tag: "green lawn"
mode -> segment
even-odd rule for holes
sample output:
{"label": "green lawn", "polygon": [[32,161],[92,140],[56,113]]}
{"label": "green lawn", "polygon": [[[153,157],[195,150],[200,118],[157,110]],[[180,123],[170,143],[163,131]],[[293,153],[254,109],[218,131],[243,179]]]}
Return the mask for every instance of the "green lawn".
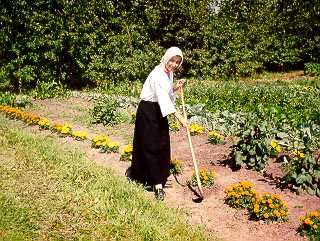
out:
{"label": "green lawn", "polygon": [[192,228],[187,222],[185,213],[166,207],[164,203],[155,201],[147,197],[141,187],[128,182],[125,178],[115,175],[111,170],[97,166],[84,158],[82,154],[71,148],[57,145],[55,139],[34,133],[28,132],[0,114],[0,232],[0,240],[155,240],[207,240],[204,229],[199,227]]}

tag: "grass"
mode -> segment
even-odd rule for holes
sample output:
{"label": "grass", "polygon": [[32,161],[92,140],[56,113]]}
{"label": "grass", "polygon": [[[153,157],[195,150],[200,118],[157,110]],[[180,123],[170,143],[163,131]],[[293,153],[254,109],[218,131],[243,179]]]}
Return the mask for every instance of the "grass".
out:
{"label": "grass", "polygon": [[28,132],[18,128],[14,122],[10,121],[0,114],[0,144],[1,148],[0,159],[0,240],[92,240],[207,240],[202,227],[190,227],[187,222],[185,212],[167,208],[164,203],[155,201],[147,197],[141,187],[129,182],[125,178],[115,175],[111,170],[99,167],[84,158],[82,154],[68,147],[59,146],[54,139]]}

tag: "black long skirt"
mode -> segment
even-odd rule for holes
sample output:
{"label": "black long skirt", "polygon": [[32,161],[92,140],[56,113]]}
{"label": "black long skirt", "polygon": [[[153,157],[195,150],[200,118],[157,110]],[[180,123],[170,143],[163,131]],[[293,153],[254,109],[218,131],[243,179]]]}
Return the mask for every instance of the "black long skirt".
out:
{"label": "black long skirt", "polygon": [[170,144],[169,127],[167,117],[162,117],[159,104],[154,102],[144,101],[142,100],[139,104],[137,111],[134,134],[133,147],[133,155],[130,173],[130,178],[143,184],[152,186],[158,184],[165,186],[167,179],[170,174],[169,168],[170,164]]}

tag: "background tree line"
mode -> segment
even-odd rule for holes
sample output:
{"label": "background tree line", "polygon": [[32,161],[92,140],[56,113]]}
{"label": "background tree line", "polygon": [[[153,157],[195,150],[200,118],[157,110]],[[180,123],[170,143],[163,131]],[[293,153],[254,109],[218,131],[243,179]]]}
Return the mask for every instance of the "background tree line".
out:
{"label": "background tree line", "polygon": [[185,52],[185,62],[179,74],[185,77],[201,79],[227,79],[251,75],[266,70],[277,70],[301,69],[306,62],[319,62],[320,52],[320,2],[316,0],[270,0],[177,0],[173,1],[157,0],[93,0],[89,1],[79,0],[22,0],[18,1],[2,0],[0,4],[0,89],[23,90],[31,89],[42,83],[59,83],[72,88],[93,87],[112,82],[131,81],[143,81],[148,73],[159,60],[167,47],[178,46]]}

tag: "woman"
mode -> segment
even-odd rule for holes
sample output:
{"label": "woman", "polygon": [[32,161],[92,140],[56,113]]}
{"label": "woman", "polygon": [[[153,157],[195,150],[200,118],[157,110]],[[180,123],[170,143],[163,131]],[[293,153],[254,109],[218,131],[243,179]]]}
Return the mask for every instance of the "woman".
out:
{"label": "woman", "polygon": [[138,106],[136,117],[133,146],[133,156],[130,173],[130,178],[144,184],[154,188],[156,198],[159,200],[164,200],[165,193],[163,189],[170,174],[169,169],[171,156],[170,155],[170,144],[169,127],[167,119],[167,115],[173,115],[180,121],[183,126],[186,126],[186,121],[177,111],[175,107],[175,92],[185,84],[185,80],[179,80],[174,88],[173,85],[173,71],[177,68],[181,66],[183,59],[182,51],[176,47],[170,47],[162,58],[161,63],[154,68],[145,81],[140,97],[141,100]]}

